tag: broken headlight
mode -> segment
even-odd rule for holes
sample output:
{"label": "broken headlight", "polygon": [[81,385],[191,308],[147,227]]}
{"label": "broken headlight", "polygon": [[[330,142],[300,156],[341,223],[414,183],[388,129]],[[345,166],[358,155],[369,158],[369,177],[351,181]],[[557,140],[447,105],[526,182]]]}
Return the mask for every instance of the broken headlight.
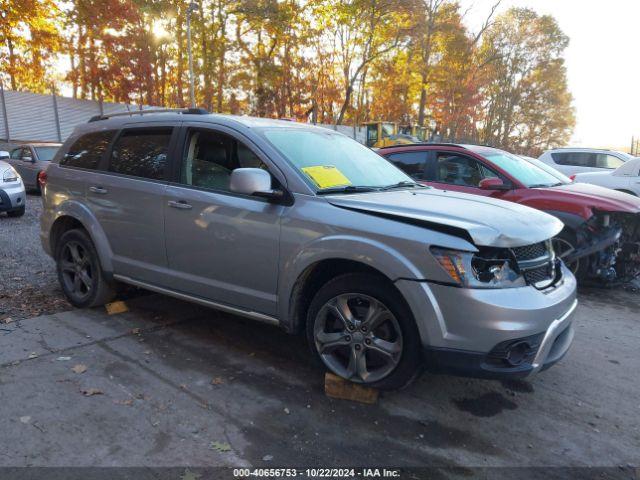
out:
{"label": "broken headlight", "polygon": [[10,167],[4,171],[3,174],[3,182],[13,182],[18,181],[19,176],[18,175],[16,171],[13,167]]}
{"label": "broken headlight", "polygon": [[512,288],[526,286],[526,282],[522,274],[512,268],[512,260],[505,249],[487,249],[487,251],[471,252],[431,247],[431,252],[438,262],[457,285],[467,288]]}

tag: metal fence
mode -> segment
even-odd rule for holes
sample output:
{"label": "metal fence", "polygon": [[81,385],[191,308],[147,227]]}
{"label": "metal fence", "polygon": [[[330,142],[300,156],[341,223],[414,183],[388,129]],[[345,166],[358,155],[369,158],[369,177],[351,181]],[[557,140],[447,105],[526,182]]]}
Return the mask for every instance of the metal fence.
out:
{"label": "metal fence", "polygon": [[[28,142],[62,142],[70,135],[77,124],[86,123],[91,117],[96,115],[139,110],[154,107],[130,104],[102,102],[69,98],[53,94],[47,95],[7,90],[3,89],[0,82],[0,149],[10,145]],[[342,125],[318,125],[338,131],[363,143],[365,142],[365,128]]]}
{"label": "metal fence", "polygon": [[52,94],[48,95],[6,90],[0,84],[0,141],[7,143],[36,142],[62,142],[69,136],[77,124],[86,122],[94,115],[109,113],[123,112],[141,109],[138,105],[75,99]]}

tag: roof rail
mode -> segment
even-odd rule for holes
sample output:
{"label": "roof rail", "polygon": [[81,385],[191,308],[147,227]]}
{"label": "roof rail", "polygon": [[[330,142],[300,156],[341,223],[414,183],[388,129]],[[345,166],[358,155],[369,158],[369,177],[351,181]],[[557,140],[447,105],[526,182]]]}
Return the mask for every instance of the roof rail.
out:
{"label": "roof rail", "polygon": [[415,142],[413,143],[406,143],[391,145],[380,147],[377,149],[388,149],[407,146],[453,146],[461,148],[466,148],[460,144],[453,143],[437,142]]}
{"label": "roof rail", "polygon": [[152,114],[161,113],[171,113],[188,114],[203,115],[211,113],[203,108],[168,108],[166,109],[158,109],[136,110],[131,111],[97,115],[90,118],[89,122],[104,120],[115,117]]}

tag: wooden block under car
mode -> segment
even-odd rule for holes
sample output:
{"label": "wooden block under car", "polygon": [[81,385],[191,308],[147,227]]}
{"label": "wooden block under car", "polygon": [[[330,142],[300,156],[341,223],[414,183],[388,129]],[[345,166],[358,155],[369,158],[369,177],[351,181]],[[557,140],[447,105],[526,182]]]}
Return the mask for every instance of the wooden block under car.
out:
{"label": "wooden block under car", "polygon": [[105,305],[106,310],[109,315],[113,315],[128,312],[129,310],[125,302],[123,301],[115,301]]}
{"label": "wooden block under car", "polygon": [[369,404],[375,404],[377,401],[379,392],[376,389],[356,384],[343,379],[331,373],[325,373],[325,394],[332,398],[354,401]]}

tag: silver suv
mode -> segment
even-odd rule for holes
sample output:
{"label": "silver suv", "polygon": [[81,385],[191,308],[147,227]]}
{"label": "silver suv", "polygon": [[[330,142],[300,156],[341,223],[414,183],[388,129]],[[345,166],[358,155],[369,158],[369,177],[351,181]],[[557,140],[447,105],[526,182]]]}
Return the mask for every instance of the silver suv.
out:
{"label": "silver suv", "polygon": [[349,138],[331,130],[285,121],[207,114],[196,109],[131,116],[97,117],[77,128],[48,167],[41,230],[43,248],[56,259],[60,283],[71,304],[81,308],[111,301],[118,281],[280,326],[290,333],[305,332],[314,355],[328,370],[346,379],[383,388],[399,388],[414,378],[423,366],[436,371],[491,378],[529,375],[550,366],[566,353],[574,335],[571,320],[576,307],[576,281],[554,254],[549,240],[563,228],[553,216],[513,203],[421,186],[377,154]]}

